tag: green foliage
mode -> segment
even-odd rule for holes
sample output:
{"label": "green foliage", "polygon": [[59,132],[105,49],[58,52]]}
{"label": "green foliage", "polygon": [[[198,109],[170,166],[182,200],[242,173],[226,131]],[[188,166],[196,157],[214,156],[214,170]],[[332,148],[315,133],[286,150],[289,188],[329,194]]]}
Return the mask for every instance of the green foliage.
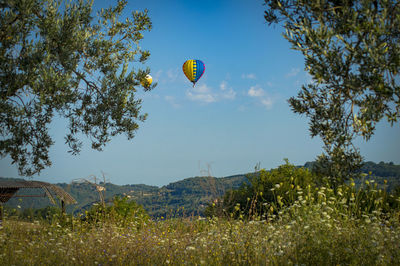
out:
{"label": "green foliage", "polygon": [[289,41],[293,49],[301,51],[305,58],[305,67],[313,80],[310,84],[304,85],[298,95],[289,99],[289,104],[295,113],[304,114],[310,118],[310,127],[311,137],[320,136],[324,143],[324,153],[318,158],[319,164],[317,168],[323,176],[329,176],[338,184],[352,177],[356,177],[362,161],[359,151],[353,144],[353,140],[359,135],[368,141],[373,134],[376,125],[384,116],[393,125],[400,116],[400,86],[399,81],[400,65],[400,5],[396,0],[378,1],[365,0],[347,1],[266,0],[265,18],[270,24],[282,22],[285,29],[284,37]]}
{"label": "green foliage", "polygon": [[150,220],[149,216],[142,206],[131,200],[127,197],[122,197],[116,196],[110,206],[103,206],[99,204],[94,205],[90,210],[86,212],[84,220],[92,224],[107,223],[111,223],[123,227],[130,225],[141,226]]}
{"label": "green foliage", "polygon": [[20,216],[21,219],[29,221],[40,220],[46,220],[50,222],[57,216],[58,216],[62,215],[61,210],[61,209],[54,206],[47,206],[47,207],[40,209],[32,209],[30,208],[23,210]]}
{"label": "green foliage", "polygon": [[[121,20],[122,13],[128,1],[121,0],[114,6],[92,14],[93,1],[55,0],[13,0],[0,2],[0,157],[10,156],[13,162],[17,164],[21,175],[34,175],[50,165],[49,150],[53,141],[47,130],[55,115],[68,119],[68,129],[65,138],[72,154],[79,154],[82,144],[79,138],[82,133],[91,139],[93,149],[100,150],[110,141],[111,137],[125,133],[128,139],[132,139],[141,122],[145,121],[147,114],[141,114],[141,99],[136,98],[136,93],[149,69],[133,68],[136,62],[144,63],[149,56],[149,52],[140,48],[139,42],[143,37],[143,32],[150,30],[152,25],[146,11],[133,11],[131,17]],[[151,90],[156,84],[149,87],[143,87],[145,91]]]}
{"label": "green foliage", "polygon": [[72,215],[63,213],[61,209],[57,207],[53,206],[47,206],[44,208],[37,209],[29,208],[23,209],[17,208],[17,209],[8,207],[10,206],[5,206],[4,214],[7,220],[17,220],[32,223],[32,222],[37,223],[39,222],[44,224],[64,226],[72,226],[73,220],[75,219]]}
{"label": "green foliage", "polygon": [[368,162],[364,163],[362,168],[361,170],[365,173],[370,173],[376,176],[383,177],[395,177],[400,180],[400,165],[396,165],[392,162],[388,163],[385,163],[381,161],[381,162],[377,164],[372,162]]}
{"label": "green foliage", "polygon": [[142,225],[150,220],[149,216],[142,206],[137,204],[136,202],[131,200],[127,197],[115,197],[112,206],[108,207],[107,210],[114,221],[116,223],[121,226],[126,226],[135,221],[138,226]]}
{"label": "green foliage", "polygon": [[290,206],[298,199],[299,195],[297,191],[316,186],[318,180],[317,176],[313,174],[306,168],[299,168],[291,164],[286,160],[285,164],[269,171],[263,169],[253,174],[248,175],[249,183],[244,183],[239,189],[228,191],[224,196],[222,201],[217,201],[209,205],[205,213],[209,216],[223,214],[238,217],[249,217],[264,216],[268,213],[275,213],[279,209]]}
{"label": "green foliage", "polygon": [[264,219],[269,220],[280,218],[285,212],[293,215],[300,210],[318,207],[336,217],[341,216],[361,218],[371,215],[386,215],[400,210],[400,188],[395,188],[391,194],[387,190],[387,180],[384,180],[384,187],[378,187],[378,183],[373,180],[362,180],[358,187],[353,179],[346,183],[340,185],[332,184],[330,178],[321,178],[305,168],[298,168],[286,162],[285,164],[268,172],[264,170],[257,172],[249,177],[249,183],[245,184],[239,189],[230,191],[224,195],[223,200],[217,200],[208,206],[205,213],[208,217],[217,216],[256,220]]}

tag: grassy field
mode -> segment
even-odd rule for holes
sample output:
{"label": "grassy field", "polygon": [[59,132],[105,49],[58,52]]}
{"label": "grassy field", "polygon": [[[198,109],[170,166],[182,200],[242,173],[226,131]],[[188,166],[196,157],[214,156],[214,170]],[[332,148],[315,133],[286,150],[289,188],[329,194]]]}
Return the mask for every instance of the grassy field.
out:
{"label": "grassy field", "polygon": [[63,223],[56,221],[52,223],[39,222],[29,223],[11,219],[5,221],[0,233],[0,265],[167,265],[280,265],[285,264],[330,265],[346,264],[355,265],[398,265],[400,261],[400,232],[398,214],[385,215],[378,213],[355,218],[337,212],[325,204],[304,204],[300,202],[296,206],[281,212],[279,218],[274,220],[239,220],[215,218],[207,219],[199,217],[168,219],[158,221],[137,219],[123,226],[109,220],[94,225],[76,218]]}
{"label": "grassy field", "polygon": [[356,186],[353,180],[335,187],[317,181],[309,171],[287,164],[269,172],[262,170],[251,180],[249,185],[238,190],[232,203],[226,198],[217,201],[208,207],[211,219],[196,216],[184,217],[151,218],[143,208],[127,197],[116,197],[110,205],[96,205],[80,216],[63,215],[56,212],[39,221],[24,222],[22,218],[8,217],[0,230],[0,265],[203,265],[400,265],[400,196],[397,192],[388,194],[386,185],[382,189],[372,180],[364,180],[362,186]]}

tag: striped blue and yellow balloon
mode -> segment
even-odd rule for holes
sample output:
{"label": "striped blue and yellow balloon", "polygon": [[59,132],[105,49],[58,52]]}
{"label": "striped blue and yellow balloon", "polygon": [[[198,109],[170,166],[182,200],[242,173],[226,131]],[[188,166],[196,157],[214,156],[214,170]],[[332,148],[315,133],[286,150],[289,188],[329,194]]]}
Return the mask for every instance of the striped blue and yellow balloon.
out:
{"label": "striped blue and yellow balloon", "polygon": [[193,88],[195,84],[199,79],[200,79],[203,74],[205,70],[205,66],[203,62],[199,60],[187,60],[183,65],[183,71],[186,77],[193,83]]}

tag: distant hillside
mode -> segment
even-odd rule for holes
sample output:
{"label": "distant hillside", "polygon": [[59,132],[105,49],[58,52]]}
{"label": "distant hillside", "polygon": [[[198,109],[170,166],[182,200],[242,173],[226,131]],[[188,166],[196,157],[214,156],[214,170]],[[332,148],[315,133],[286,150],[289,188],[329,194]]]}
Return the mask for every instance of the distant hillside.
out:
{"label": "distant hillside", "polygon": [[[121,186],[110,183],[105,184],[105,201],[110,202],[114,196],[118,195],[123,196],[125,195],[130,197],[138,203],[144,206],[147,211],[153,216],[180,215],[184,212],[187,213],[201,214],[204,205],[213,199],[222,196],[228,189],[237,188],[242,184],[245,179],[244,175],[233,176],[220,178],[210,177],[198,177],[188,178],[162,187],[150,186],[142,184],[136,185],[125,185]],[[86,183],[74,183],[70,184],[62,183],[57,183],[57,185],[66,191],[77,200],[77,204],[67,206],[67,212],[72,213],[81,212],[89,208],[95,203],[99,202],[99,194],[93,185]],[[14,197],[4,205],[14,208],[20,207],[21,210],[28,208],[43,208],[51,204],[47,197],[33,198],[22,198]],[[43,191],[30,189],[20,189],[17,195],[43,195]],[[20,180],[12,178],[0,178],[0,182],[10,180]],[[175,212],[180,209],[180,213]],[[100,185],[104,186],[101,182]]]}
{"label": "distant hillside", "polygon": [[138,203],[143,205],[149,212],[152,216],[171,216],[180,215],[183,213],[188,214],[201,215],[204,209],[205,205],[214,199],[223,196],[227,190],[237,188],[246,180],[245,175],[236,175],[222,178],[208,177],[197,177],[189,178],[176,182],[170,184],[159,189],[158,193],[144,197],[134,198]]}
{"label": "distant hillside", "polygon": [[[167,216],[175,216],[183,213],[188,214],[201,215],[205,205],[214,199],[223,196],[227,190],[238,188],[241,184],[247,180],[245,174],[219,178],[211,177],[193,177],[174,182],[160,188],[155,186],[150,186],[142,184],[134,185],[125,185],[121,186],[110,183],[105,183],[105,197],[106,201],[110,201],[115,195],[127,195],[140,204],[154,217]],[[95,203],[99,201],[99,195],[94,186],[86,183],[75,183],[71,184],[61,183],[56,184],[72,195],[76,199],[78,204],[67,206],[67,212],[72,213],[82,212],[83,210],[88,209]],[[366,162],[362,169],[364,173],[372,173],[368,177],[376,180],[378,184],[383,186],[385,180],[387,180],[387,188],[389,191],[400,184],[400,165],[396,165],[392,163],[381,163]],[[12,198],[6,205],[16,209],[18,205],[22,209],[29,208],[43,208],[51,204],[47,198]],[[38,191],[21,190],[17,193],[22,195],[38,193]],[[312,168],[313,162],[307,162],[303,167]],[[0,178],[0,182],[3,180],[12,180],[12,178]],[[362,181],[358,179],[357,183],[360,185]]]}
{"label": "distant hillside", "polygon": [[[369,161],[365,162],[360,171],[365,174],[367,174],[367,176],[361,180],[355,180],[355,182],[359,187],[364,179],[365,180],[375,180],[378,185],[382,188],[386,187],[387,191],[390,191],[396,187],[400,185],[400,165],[397,165],[392,162],[387,163],[383,162],[377,163],[379,164]],[[315,162],[307,162],[304,166],[305,167],[311,170]],[[388,182],[385,185],[385,179]]]}
{"label": "distant hillside", "polygon": [[[70,184],[62,183],[55,184],[63,189],[76,199],[77,204],[71,205],[67,205],[67,213],[76,213],[90,208],[95,203],[99,201],[99,194],[93,185],[86,183],[74,183]],[[105,186],[106,190],[105,193],[105,200],[110,201],[115,195],[130,195],[136,198],[156,193],[159,189],[158,187],[145,185],[141,184],[137,185],[125,185],[121,186],[110,183],[106,183]],[[47,197],[33,198],[23,198],[13,197],[4,205],[14,207],[20,206],[20,209],[31,208],[37,209],[52,205]],[[20,189],[17,194],[20,195],[43,195],[43,191],[36,189]],[[12,178],[0,178],[0,183],[4,180],[12,180]]]}

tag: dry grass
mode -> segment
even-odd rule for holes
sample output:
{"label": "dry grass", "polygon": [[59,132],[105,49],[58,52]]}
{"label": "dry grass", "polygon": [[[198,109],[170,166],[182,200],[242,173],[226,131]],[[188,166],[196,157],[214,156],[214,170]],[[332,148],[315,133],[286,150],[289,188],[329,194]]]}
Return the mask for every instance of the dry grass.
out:
{"label": "dry grass", "polygon": [[[114,212],[108,212],[112,216],[101,221],[102,214],[95,218],[83,220],[78,218],[64,217],[51,220],[52,224],[44,222],[27,223],[16,220],[6,220],[0,231],[0,265],[195,265],[280,265],[284,264],[325,265],[400,265],[400,238],[399,209],[389,207],[400,200],[388,197],[385,190],[378,190],[375,185],[368,184],[365,190],[355,190],[354,183],[340,187],[335,191],[327,187],[305,188],[289,185],[285,191],[280,184],[271,189],[276,197],[276,201],[261,206],[266,208],[259,217],[253,215],[251,220],[223,218],[173,218],[155,221],[140,212],[127,215],[126,210],[138,211],[138,207],[122,199],[116,200]],[[291,195],[291,204],[284,204],[285,195]],[[247,217],[241,214],[235,217]]]}
{"label": "dry grass", "polygon": [[73,265],[77,264],[92,265],[163,265],[167,264],[178,265],[186,264],[191,265],[240,265],[245,264],[264,265],[287,264],[323,264],[334,265],[338,264],[369,265],[373,264],[386,265],[396,265],[400,260],[400,233],[398,220],[390,217],[384,220],[374,216],[363,219],[352,219],[327,212],[321,204],[299,208],[295,217],[292,211],[282,214],[282,218],[274,222],[216,219],[170,219],[162,221],[150,221],[138,228],[134,222],[123,228],[107,223],[97,226],[92,226],[76,220],[67,228],[56,223],[51,225],[35,223],[29,224],[18,221],[5,221],[4,226],[0,231],[0,265]]}

